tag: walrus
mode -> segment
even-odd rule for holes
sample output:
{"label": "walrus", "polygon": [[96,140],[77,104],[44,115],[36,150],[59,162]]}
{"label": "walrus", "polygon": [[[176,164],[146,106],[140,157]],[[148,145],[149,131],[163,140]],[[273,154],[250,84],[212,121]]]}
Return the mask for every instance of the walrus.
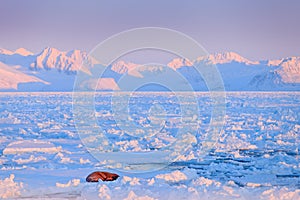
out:
{"label": "walrus", "polygon": [[100,178],[103,181],[112,181],[116,180],[119,176],[119,175],[113,173],[107,172],[97,171],[95,172],[94,172],[88,175],[86,179],[87,182],[98,182]]}

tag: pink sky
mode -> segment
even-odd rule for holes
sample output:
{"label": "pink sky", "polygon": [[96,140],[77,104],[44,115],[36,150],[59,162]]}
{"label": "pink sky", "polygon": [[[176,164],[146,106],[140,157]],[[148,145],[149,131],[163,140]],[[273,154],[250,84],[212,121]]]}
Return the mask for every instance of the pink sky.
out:
{"label": "pink sky", "polygon": [[55,47],[61,50],[80,49],[89,51],[100,42],[112,35],[127,29],[146,26],[156,26],[174,29],[182,32],[194,38],[210,52],[233,51],[253,60],[269,59],[300,55],[300,0],[283,1],[279,0],[253,0],[249,1],[223,0],[191,0],[187,1],[171,0],[156,0],[148,1],[134,0],[120,1],[112,0],[108,1],[92,0],[81,1],[65,0],[38,1],[34,0],[2,0],[0,7],[0,48],[6,48],[12,50],[23,47],[35,52],[39,52],[46,46]]}

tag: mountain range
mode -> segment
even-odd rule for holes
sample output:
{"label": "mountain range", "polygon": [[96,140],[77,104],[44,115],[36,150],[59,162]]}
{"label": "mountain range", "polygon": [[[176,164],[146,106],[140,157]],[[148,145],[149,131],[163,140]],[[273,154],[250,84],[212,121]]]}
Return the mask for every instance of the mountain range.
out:
{"label": "mountain range", "polygon": [[[0,91],[72,91],[77,75],[82,74],[88,78],[80,83],[79,87],[83,90],[87,89],[104,90],[130,90],[155,91],[176,90],[183,91],[187,90],[204,91],[208,90],[206,83],[194,66],[206,66],[215,65],[220,73],[226,91],[300,91],[300,57],[291,57],[274,60],[252,61],[236,53],[232,52],[217,53],[199,57],[192,61],[181,58],[176,58],[164,65],[141,65],[134,63],[122,61],[115,62],[108,66],[105,66],[95,59],[89,56],[86,52],[78,50],[74,50],[66,52],[53,48],[48,47],[36,54],[22,48],[12,51],[0,48]],[[96,70],[104,71],[101,78],[94,75]],[[82,67],[83,61],[85,64],[86,67]]]}

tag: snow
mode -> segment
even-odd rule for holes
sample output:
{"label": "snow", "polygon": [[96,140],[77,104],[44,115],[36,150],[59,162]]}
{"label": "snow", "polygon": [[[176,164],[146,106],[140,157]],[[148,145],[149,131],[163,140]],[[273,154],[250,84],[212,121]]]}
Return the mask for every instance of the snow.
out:
{"label": "snow", "polygon": [[192,66],[193,64],[192,62],[186,59],[183,59],[178,58],[174,59],[166,65],[169,67],[175,70],[184,66]]}
{"label": "snow", "polygon": [[[14,52],[9,51],[4,49],[0,49],[0,62],[9,68],[0,67],[2,76],[0,80],[0,90],[35,91],[72,91],[76,74],[83,72],[86,75],[90,75],[98,69],[105,69],[103,77],[93,77],[85,83],[91,88],[95,88],[98,90],[111,90],[114,88],[128,91],[130,88],[124,87],[136,83],[149,83],[149,80],[158,82],[164,85],[172,85],[180,91],[191,91],[190,87],[197,91],[207,91],[207,87],[203,78],[197,71],[194,66],[203,65],[216,65],[224,82],[226,91],[298,91],[300,87],[300,66],[299,57],[290,57],[276,60],[258,61],[251,61],[234,52],[215,53],[200,57],[194,61],[190,61],[183,58],[176,58],[167,63],[147,65],[141,65],[136,63],[119,60],[108,66],[101,65],[96,59],[88,55],[86,52],[75,49],[70,51],[61,51],[55,48],[47,47],[37,54],[33,54],[24,48],[20,48]],[[144,90],[157,91],[165,91],[160,87],[149,87]],[[97,87],[98,78],[103,81],[104,85]]]}
{"label": "snow", "polygon": [[3,89],[13,89],[17,90],[20,83],[41,82],[39,83],[50,84],[36,77],[27,75],[15,69],[16,68],[12,66],[8,66],[1,62],[0,63],[0,90]]}
{"label": "snow", "polygon": [[5,180],[0,180],[0,198],[9,198],[16,197],[20,195],[23,187],[23,183],[21,182],[16,182],[14,181],[15,175],[13,174],[12,173],[9,177],[4,179]]}
{"label": "snow", "polygon": [[220,187],[221,185],[221,183],[217,181],[212,180],[204,177],[200,177],[194,180],[193,181],[193,185],[198,186],[205,186],[207,187],[213,185],[217,187]]}
{"label": "snow", "polygon": [[278,70],[278,72],[282,77],[283,81],[286,83],[299,83],[300,81],[300,57],[291,57],[285,60],[281,63],[280,62],[281,69]]}
{"label": "snow", "polygon": [[[128,108],[127,118],[138,124],[137,128],[120,130],[113,118],[115,114],[111,108],[111,99],[113,92],[107,92],[95,93],[95,111],[98,123],[110,139],[111,146],[114,150],[123,152],[121,162],[126,162],[125,166],[120,165],[118,169],[109,167],[115,166],[114,157],[107,157],[106,160],[98,159],[88,152],[89,148],[82,142],[75,127],[72,115],[72,93],[54,92],[50,93],[0,93],[0,134],[0,199],[112,199],[225,199],[300,199],[299,180],[300,173],[299,166],[300,92],[228,92],[226,100],[226,122],[216,145],[203,155],[201,144],[208,130],[212,108],[212,103],[209,93],[204,92],[192,93],[179,93],[184,96],[187,104],[190,95],[196,95],[199,111],[198,117],[183,116],[184,120],[190,123],[198,123],[197,128],[183,134],[181,143],[184,147],[181,153],[175,153],[180,159],[174,162],[170,161],[162,167],[156,167],[155,158],[150,156],[143,158],[148,170],[135,171],[136,164],[129,155],[139,152],[158,152],[165,149],[176,140],[178,130],[185,125],[177,117],[182,115],[177,97],[171,93],[132,93]],[[143,137],[142,133],[135,135],[135,130],[140,130],[145,126],[149,130],[155,129],[148,120],[159,117],[149,112],[154,104],[163,106],[165,123],[155,125],[163,126],[155,135],[143,133],[148,137]],[[121,175],[115,182],[87,183],[84,178],[93,171],[108,171]],[[117,93],[122,96],[129,93]],[[86,128],[85,133],[87,134],[90,127]]]}
{"label": "snow", "polygon": [[75,179],[68,181],[68,183],[63,184],[65,183],[58,183],[57,181],[56,186],[57,187],[64,188],[69,187],[73,187],[71,186],[75,187],[79,185],[80,183],[80,179]]}
{"label": "snow", "polygon": [[267,63],[268,66],[278,66],[285,60],[283,59],[277,59],[275,60],[268,60]]}
{"label": "snow", "polygon": [[110,200],[111,198],[111,192],[109,188],[105,185],[103,185],[99,188],[99,192],[98,197],[101,199]]}
{"label": "snow", "polygon": [[92,162],[88,159],[86,159],[80,158],[79,162],[81,163],[79,164],[87,164]]}
{"label": "snow", "polygon": [[247,65],[256,65],[260,63],[257,61],[251,61],[241,56],[234,52],[225,52],[223,53],[219,53],[211,54],[207,56],[204,56],[197,58],[197,62],[206,62],[210,64],[222,64],[229,63],[233,62],[244,63]]}
{"label": "snow", "polygon": [[0,48],[0,54],[8,55],[12,55],[14,53],[12,51],[2,48]]}
{"label": "snow", "polygon": [[273,189],[267,190],[262,193],[262,199],[279,200],[295,200],[300,199],[300,190],[298,189],[294,191],[289,191],[288,188],[284,187],[279,190]]}
{"label": "snow", "polygon": [[126,176],[124,176],[122,180],[122,181],[124,184],[129,183],[129,185],[133,186],[134,185],[141,185],[140,181],[139,183],[139,178],[133,177],[133,178]]}
{"label": "snow", "polygon": [[155,200],[155,199],[148,196],[138,196],[132,191],[130,191],[127,197],[128,198],[123,199],[126,200]]}
{"label": "snow", "polygon": [[168,174],[160,174],[155,177],[158,179],[162,179],[168,182],[178,182],[182,181],[187,180],[187,178],[185,174],[177,170],[177,171],[172,172]]}
{"label": "snow", "polygon": [[14,52],[6,49],[0,48],[0,54],[9,55],[18,54],[24,56],[34,55],[33,54],[33,53],[24,48],[19,48],[15,51]]}
{"label": "snow", "polygon": [[90,73],[83,63],[84,62],[85,62],[87,66],[91,66],[97,63],[98,62],[94,59],[88,56],[87,52],[82,52],[78,50],[73,50],[68,52],[64,52],[57,50],[59,49],[47,47],[41,53],[37,55],[35,61],[30,65],[31,69],[57,69],[57,70],[66,72],[73,73],[80,70],[87,73]]}
{"label": "snow", "polygon": [[34,152],[52,153],[56,153],[60,151],[61,149],[61,147],[57,147],[52,144],[53,143],[41,141],[35,140],[23,140],[21,141],[11,142],[11,143],[7,145],[7,147],[3,150],[3,154],[18,154]]}
{"label": "snow", "polygon": [[90,79],[81,83],[80,88],[84,89],[93,90],[91,91],[97,90],[95,91],[102,90],[120,90],[119,86],[118,85],[113,78],[102,78],[98,79]]}
{"label": "snow", "polygon": [[[231,91],[254,90],[254,91],[261,90],[266,91],[281,90],[299,90],[300,76],[299,57],[294,57],[283,59],[280,61],[270,61],[266,62],[262,61],[251,61],[233,52],[226,52],[222,53],[209,54],[209,55],[200,57],[194,61],[190,61],[183,58],[176,58],[165,65],[174,70],[170,71],[160,66],[149,65],[147,66],[142,66],[138,64],[121,61],[120,60],[107,68],[117,74],[111,75],[115,80],[119,80],[125,74],[128,79],[126,83],[137,81],[131,77],[139,78],[138,81],[151,77],[151,80],[157,80],[150,76],[154,76],[163,75],[163,77],[172,77],[168,79],[175,81],[170,84],[179,90],[181,90],[181,85],[184,85],[182,80],[172,74],[174,71],[188,80],[190,84],[195,90],[206,91],[207,89],[204,81],[199,73],[194,66],[203,65],[216,65],[220,72],[226,89]],[[157,81],[165,84],[164,80]],[[123,89],[121,84],[119,87]],[[148,89],[151,90],[158,90],[156,89]]]}
{"label": "snow", "polygon": [[18,54],[23,56],[27,56],[35,54],[31,52],[24,48],[19,48],[13,53]]}
{"label": "snow", "polygon": [[117,61],[112,64],[111,69],[112,70],[120,74],[124,74],[133,70],[140,65],[137,64],[123,61]]}
{"label": "snow", "polygon": [[281,66],[276,71],[282,78],[283,82],[288,83],[299,83],[300,81],[300,57],[287,57],[289,58],[285,58],[274,60],[269,60],[267,64],[269,66]]}
{"label": "snow", "polygon": [[27,159],[23,159],[21,158],[17,159],[13,159],[13,161],[20,165],[21,164],[34,163],[42,161],[45,161],[46,159],[45,157],[41,156],[36,157],[33,155],[29,155],[31,156]]}

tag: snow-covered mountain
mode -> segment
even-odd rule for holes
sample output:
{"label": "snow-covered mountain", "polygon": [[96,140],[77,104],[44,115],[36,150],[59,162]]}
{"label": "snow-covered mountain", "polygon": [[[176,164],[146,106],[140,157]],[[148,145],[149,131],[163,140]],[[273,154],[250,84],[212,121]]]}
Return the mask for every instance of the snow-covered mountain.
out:
{"label": "snow-covered mountain", "polygon": [[18,54],[23,56],[27,56],[35,54],[30,51],[24,48],[20,48],[15,51],[14,52],[3,48],[0,48],[0,54],[9,55]]}
{"label": "snow-covered mountain", "polygon": [[[175,89],[184,90],[187,88],[193,88],[193,90],[208,90],[204,80],[195,68],[195,66],[208,65],[216,65],[221,75],[224,82],[225,89],[229,91],[236,90],[256,90],[261,91],[272,90],[300,90],[300,57],[291,57],[277,60],[259,61],[251,61],[233,52],[217,53],[206,56],[202,56],[192,61],[181,58],[175,58],[164,66],[151,65],[144,66],[134,63],[122,61],[118,61],[109,66],[104,66],[85,52],[78,50],[74,50],[66,52],[53,48],[48,47],[44,49],[39,53],[35,54],[23,48],[12,51],[0,48],[1,76],[0,90],[37,91],[72,91],[76,75],[79,71],[91,79],[83,82],[82,87],[86,89],[105,90],[126,90],[134,88],[136,83],[139,86],[150,82],[161,83],[172,86],[171,90]],[[99,77],[93,77],[93,72],[98,69],[105,69],[99,81]],[[161,90],[163,87],[158,87],[146,86],[144,90]],[[84,62],[87,67],[83,67],[82,62]]]}
{"label": "snow-covered mountain", "polygon": [[0,54],[7,55],[11,55],[15,53],[11,51],[3,48],[0,48]]}
{"label": "snow-covered mountain", "polygon": [[111,70],[116,72],[120,74],[123,74],[128,72],[134,69],[139,65],[137,64],[123,61],[120,61],[113,63],[111,67]]}
{"label": "snow-covered mountain", "polygon": [[34,55],[35,54],[30,51],[24,48],[20,48],[18,49],[13,53],[18,54],[24,56]]}
{"label": "snow-covered mountain", "polygon": [[174,70],[176,70],[180,68],[185,66],[189,66],[189,67],[193,65],[193,62],[192,62],[187,59],[183,58],[176,58],[174,59],[166,65],[169,67],[173,69]]}
{"label": "snow-covered mountain", "polygon": [[63,52],[58,50],[54,48],[48,48],[50,47],[46,48],[45,48],[42,52],[37,55],[36,54],[35,60],[34,62],[30,64],[30,69],[36,70],[45,69],[56,69],[63,72],[76,74],[77,70],[82,70],[83,65],[82,64],[84,60],[88,66],[91,66],[97,63],[96,60],[89,57],[87,53],[79,50],[74,50],[67,52]]}
{"label": "snow-covered mountain", "polygon": [[282,77],[283,82],[288,83],[300,83],[300,57],[290,57],[288,58],[276,60],[270,60],[268,63],[269,66],[279,66],[281,67],[277,70],[278,74]]}
{"label": "snow-covered mountain", "polygon": [[7,65],[0,62],[0,89],[3,90],[8,90],[12,89],[16,90],[18,89],[18,85],[22,84],[31,83],[39,83],[43,84],[48,85],[49,83],[38,78],[37,77],[28,75],[18,71],[19,66],[7,66]]}
{"label": "snow-covered mountain", "polygon": [[211,54],[207,56],[202,56],[196,59],[198,60],[195,61],[200,62],[205,62],[209,64],[213,64],[215,65],[220,64],[233,63],[231,62],[243,63],[247,65],[256,65],[260,63],[257,61],[251,61],[245,58],[234,52],[226,52],[224,53],[219,53]]}

